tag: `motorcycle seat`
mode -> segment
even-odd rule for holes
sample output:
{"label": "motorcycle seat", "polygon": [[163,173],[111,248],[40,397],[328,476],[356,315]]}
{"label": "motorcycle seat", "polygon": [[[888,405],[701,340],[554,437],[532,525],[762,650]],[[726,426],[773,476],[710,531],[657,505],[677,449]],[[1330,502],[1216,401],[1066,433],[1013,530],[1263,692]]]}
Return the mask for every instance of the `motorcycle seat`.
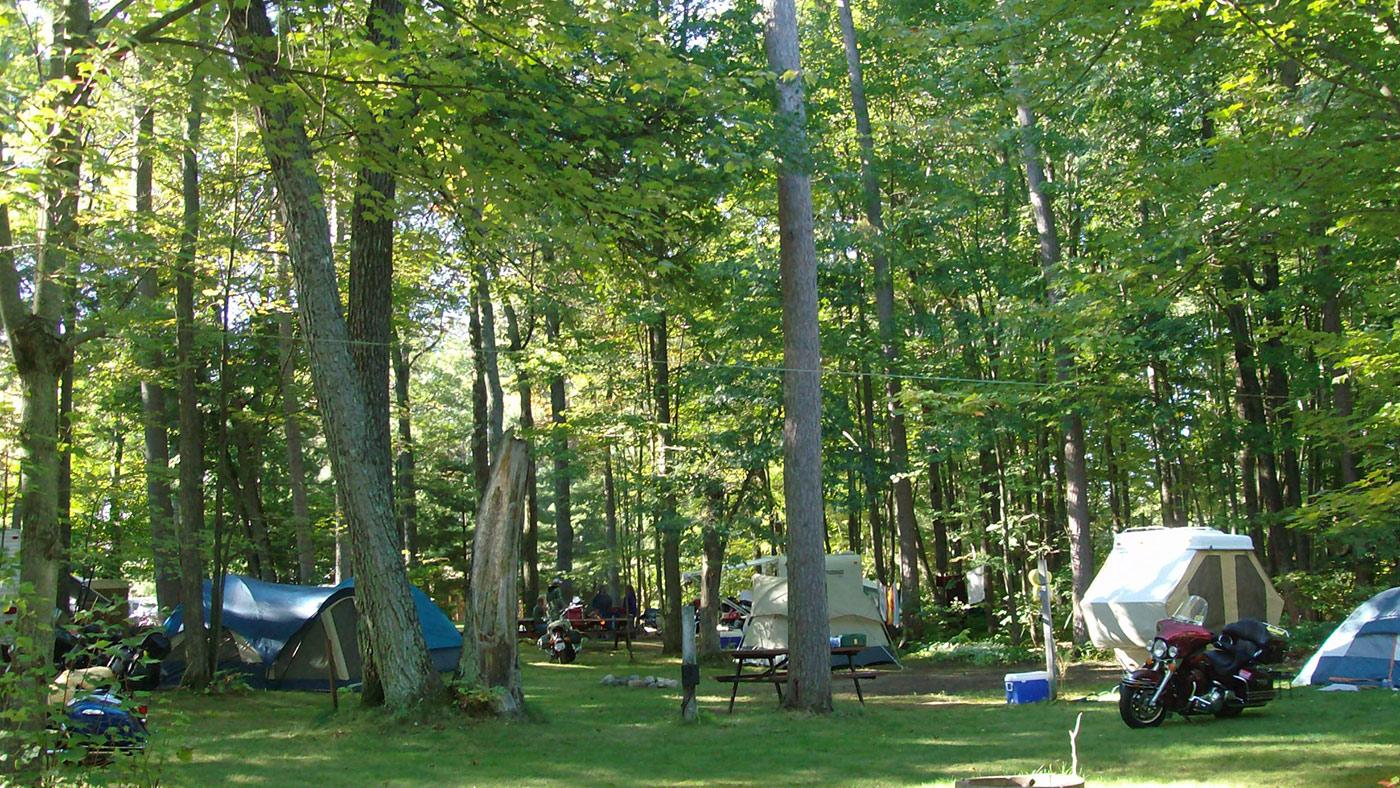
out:
{"label": "motorcycle seat", "polygon": [[1243,619],[1227,625],[1221,632],[1236,641],[1243,640],[1251,641],[1256,644],[1263,644],[1269,642],[1271,635],[1265,623],[1254,619]]}

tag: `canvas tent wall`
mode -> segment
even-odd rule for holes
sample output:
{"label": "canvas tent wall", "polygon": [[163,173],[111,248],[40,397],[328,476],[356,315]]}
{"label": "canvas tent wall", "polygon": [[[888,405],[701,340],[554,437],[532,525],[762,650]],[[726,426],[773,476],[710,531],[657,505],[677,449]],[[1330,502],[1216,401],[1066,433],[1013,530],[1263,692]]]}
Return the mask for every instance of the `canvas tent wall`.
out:
{"label": "canvas tent wall", "polygon": [[1115,535],[1113,549],[1084,596],[1083,609],[1091,640],[1097,647],[1117,650],[1121,661],[1140,662],[1155,633],[1156,622],[1167,617],[1190,595],[1202,596],[1209,605],[1205,626],[1218,631],[1224,624],[1249,617],[1277,624],[1284,604],[1258,559],[1249,536],[1227,534],[1210,528],[1150,528],[1128,530]]}
{"label": "canvas tent wall", "polygon": [[[353,598],[353,578],[337,586],[303,586],[271,583],[231,574],[224,581],[223,627],[225,632],[217,659],[221,669],[242,671],[252,685],[281,689],[326,689],[330,670],[341,685],[359,682],[362,668],[356,637],[357,619]],[[461,636],[451,621],[420,589],[411,590],[423,632],[434,665],[441,673],[454,670],[461,647]],[[183,609],[178,606],[166,622],[166,632],[177,641],[183,630]],[[205,581],[203,603],[205,622],[209,622],[211,583]],[[184,665],[174,660],[166,665],[167,678],[177,678]]]}
{"label": "canvas tent wall", "polygon": [[[860,666],[887,663],[898,664],[888,637],[876,599],[866,588],[859,555],[841,554],[826,556],[826,568],[829,628],[828,636],[865,634],[867,648],[855,657],[855,663]],[[741,644],[741,648],[786,648],[788,641],[788,581],[780,566],[780,575],[753,575],[753,604]]]}
{"label": "canvas tent wall", "polygon": [[1376,595],[1355,609],[1307,661],[1293,682],[1295,686],[1338,683],[1395,687],[1400,678],[1400,597],[1400,587],[1395,587]]}

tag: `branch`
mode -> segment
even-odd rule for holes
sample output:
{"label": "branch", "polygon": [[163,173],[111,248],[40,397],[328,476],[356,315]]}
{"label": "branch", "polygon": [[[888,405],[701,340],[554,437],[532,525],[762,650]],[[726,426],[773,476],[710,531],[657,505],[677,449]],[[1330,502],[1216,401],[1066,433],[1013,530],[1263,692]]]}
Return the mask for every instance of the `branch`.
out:
{"label": "branch", "polygon": [[[13,249],[13,240],[9,218],[8,203],[0,203],[0,318],[3,322],[13,351],[16,345],[16,335],[15,331],[28,314],[20,295],[20,279],[16,265]],[[0,159],[4,159],[3,139],[0,139]]]}
{"label": "branch", "polygon": [[108,12],[102,15],[99,19],[92,23],[91,28],[92,32],[99,31],[114,20],[118,16],[133,4],[136,0],[119,0]]}

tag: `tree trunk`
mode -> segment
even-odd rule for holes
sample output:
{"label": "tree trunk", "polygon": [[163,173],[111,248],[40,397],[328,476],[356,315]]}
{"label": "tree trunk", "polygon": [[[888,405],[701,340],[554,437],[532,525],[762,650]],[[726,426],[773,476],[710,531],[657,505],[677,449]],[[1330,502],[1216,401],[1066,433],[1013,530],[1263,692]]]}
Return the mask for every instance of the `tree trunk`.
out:
{"label": "tree trunk", "polygon": [[250,425],[243,421],[234,421],[232,431],[233,447],[238,453],[238,463],[234,467],[228,455],[223,456],[228,467],[228,477],[251,536],[253,549],[257,559],[257,572],[261,580],[277,582],[276,564],[261,499],[260,481],[261,449]]}
{"label": "tree trunk", "polygon": [[676,511],[676,498],[670,477],[671,461],[672,409],[670,381],[668,315],[664,311],[648,326],[649,348],[653,371],[653,395],[658,444],[656,471],[660,486],[659,495],[658,528],[661,545],[663,602],[663,615],[666,625],[663,630],[663,654],[679,654],[681,647],[680,621],[682,597],[679,556],[680,527]]}
{"label": "tree trunk", "polygon": [[[141,381],[142,416],[146,494],[150,525],[152,555],[158,608],[165,614],[180,603],[177,544],[173,532],[174,513],[170,480],[170,450],[167,423],[168,413],[166,391],[153,374]],[[146,233],[152,220],[153,180],[152,139],[154,135],[154,110],[143,104],[136,110],[137,144],[133,207],[139,232]],[[152,264],[142,267],[138,284],[139,295],[152,308],[164,312],[166,305],[159,302],[158,266]],[[166,361],[159,342],[155,342],[141,354],[142,366],[153,373],[164,369]]]}
{"label": "tree trunk", "polygon": [[488,272],[485,263],[478,263],[474,270],[475,289],[477,293],[482,340],[481,347],[486,382],[490,396],[488,414],[488,435],[490,450],[494,451],[502,436],[503,430],[504,408],[503,391],[500,379],[496,338],[494,309],[491,298]]}
{"label": "tree trunk", "polygon": [[[1061,425],[1065,474],[1066,515],[1068,520],[1072,581],[1073,635],[1076,643],[1087,643],[1088,634],[1081,603],[1094,573],[1092,539],[1089,516],[1086,458],[1082,417],[1073,403],[1065,402]],[[1021,150],[1029,198],[1039,238],[1042,275],[1045,284],[1047,303],[1053,312],[1062,297],[1057,271],[1062,261],[1051,196],[1048,192],[1041,157],[1036,119],[1020,86],[1014,85],[1017,120],[1021,133]],[[1075,362],[1068,348],[1058,339],[1054,348],[1057,379],[1064,385],[1073,380]]]}
{"label": "tree trunk", "polygon": [[762,0],[765,49],[770,71],[777,76],[774,100],[777,125],[778,190],[780,242],[780,276],[783,305],[784,383],[784,481],[789,589],[789,691],[783,701],[787,708],[821,713],[831,711],[830,663],[825,568],[822,541],[824,530],[821,454],[821,365],[817,285],[810,176],[811,163],[806,131],[806,112],[796,10],[793,0]]}
{"label": "tree trunk", "polygon": [[400,539],[409,566],[416,566],[419,561],[419,549],[417,527],[416,485],[416,459],[412,428],[412,416],[409,386],[411,371],[410,358],[396,332],[391,347],[394,381],[395,409],[399,444],[394,476]]}
{"label": "tree trunk", "polygon": [[[176,298],[177,366],[179,370],[179,517],[176,525],[182,604],[202,607],[205,566],[204,428],[199,396],[205,366],[195,338],[195,294],[198,274],[196,260],[202,220],[198,154],[202,147],[201,131],[207,76],[204,68],[196,66],[191,77],[182,160],[182,228],[176,259]],[[202,689],[212,677],[210,663],[217,651],[210,650],[203,616],[184,615],[184,645],[185,669],[181,684],[194,689]]]}
{"label": "tree trunk", "polygon": [[[554,460],[554,502],[557,550],[556,569],[561,572],[571,572],[573,568],[573,533],[570,496],[571,488],[567,411],[566,381],[562,373],[551,373],[550,386],[552,441]],[[546,331],[551,350],[561,353],[561,321],[557,305],[551,304],[546,313]]]}
{"label": "tree trunk", "polygon": [[[1236,363],[1238,408],[1244,423],[1244,442],[1248,453],[1242,457],[1242,474],[1245,479],[1244,490],[1247,510],[1258,511],[1260,502],[1268,513],[1269,546],[1266,554],[1271,574],[1287,570],[1288,558],[1275,542],[1275,537],[1281,535],[1282,526],[1276,518],[1285,506],[1277,478],[1262,389],[1260,385],[1253,340],[1245,307],[1238,297],[1244,278],[1240,265],[1234,262],[1224,267],[1222,283],[1228,300],[1225,311]],[[1258,497],[1252,508],[1250,503],[1252,482],[1257,478]],[[1251,525],[1255,530],[1259,525],[1256,518]],[[1261,545],[1256,540],[1256,551]],[[1248,466],[1254,466],[1252,475]]]}
{"label": "tree trunk", "polygon": [[618,530],[617,495],[613,470],[613,454],[611,442],[604,447],[604,494],[606,539],[608,554],[607,564],[608,594],[615,602],[621,599],[621,587],[619,575],[620,561]]}
{"label": "tree trunk", "polygon": [[262,0],[229,2],[229,21],[255,113],[286,224],[289,250],[298,293],[298,309],[310,352],[310,364],[332,464],[344,501],[355,550],[359,626],[368,630],[387,705],[398,712],[439,696],[443,686],[429,659],[404,569],[398,555],[388,466],[387,363],[380,381],[386,406],[376,415],[365,390],[368,377],[360,372],[349,350],[351,337],[341,311],[323,193],[315,172],[301,115],[284,72],[265,64],[275,55],[277,40]]}
{"label": "tree trunk", "polygon": [[303,584],[317,584],[321,578],[317,575],[315,549],[307,490],[305,465],[300,424],[298,420],[300,405],[295,392],[295,350],[291,306],[293,296],[284,258],[281,258],[278,270],[279,287],[288,307],[278,313],[280,381],[282,392],[281,399],[289,482],[292,499],[292,515],[290,524],[294,532],[297,555],[297,581]]}
{"label": "tree trunk", "polygon": [[720,586],[725,550],[725,539],[720,529],[721,523],[713,521],[724,516],[722,488],[716,483],[716,491],[711,494],[708,508],[711,522],[706,523],[702,531],[702,558],[699,637],[697,641],[698,655],[701,660],[718,657],[721,651],[718,629],[721,600]]}
{"label": "tree trunk", "polygon": [[517,590],[519,541],[525,501],[528,449],[524,441],[507,434],[498,445],[497,455],[485,493],[477,508],[469,599],[471,625],[464,637],[474,634],[473,642],[464,642],[458,668],[459,675],[469,678],[480,687],[494,692],[499,715],[516,717],[524,713],[524,697],[521,687],[517,648],[517,625],[519,605]]}
{"label": "tree trunk", "polygon": [[[526,517],[522,548],[522,571],[527,604],[533,604],[540,594],[538,540],[537,480],[535,462],[533,456],[527,458],[526,503]],[[533,398],[532,383],[523,363],[523,355],[526,345],[519,318],[512,305],[508,301],[503,304],[512,357],[517,359],[516,380],[519,403],[521,432],[528,438],[532,438],[535,425],[532,402]]]}
{"label": "tree trunk", "polygon": [[847,62],[850,92],[860,149],[864,210],[872,238],[869,253],[874,269],[877,320],[886,374],[886,407],[889,419],[890,459],[895,508],[895,521],[899,544],[899,567],[902,610],[907,627],[917,636],[920,619],[920,595],[917,551],[918,535],[911,478],[908,469],[908,443],[900,380],[896,375],[899,352],[894,315],[893,277],[885,249],[885,232],[871,125],[864,92],[862,67],[849,0],[838,0],[838,12]]}
{"label": "tree trunk", "polygon": [[[1332,385],[1332,396],[1335,415],[1342,423],[1342,437],[1338,446],[1338,468],[1341,485],[1349,485],[1359,481],[1358,462],[1350,441],[1346,436],[1351,435],[1350,424],[1353,408],[1353,398],[1349,369],[1336,366],[1329,361],[1325,366],[1325,375],[1328,380],[1335,381]],[[1324,332],[1339,337],[1343,335],[1340,290],[1334,289],[1325,295],[1323,305],[1322,328]],[[1329,254],[1320,249],[1319,256],[1329,258]]]}
{"label": "tree trunk", "polygon": [[486,353],[484,347],[484,334],[481,323],[481,295],[479,290],[473,286],[469,299],[469,335],[472,348],[472,417],[471,444],[474,485],[478,501],[485,492],[485,488],[489,480],[490,460],[490,439],[489,406],[486,382]]}

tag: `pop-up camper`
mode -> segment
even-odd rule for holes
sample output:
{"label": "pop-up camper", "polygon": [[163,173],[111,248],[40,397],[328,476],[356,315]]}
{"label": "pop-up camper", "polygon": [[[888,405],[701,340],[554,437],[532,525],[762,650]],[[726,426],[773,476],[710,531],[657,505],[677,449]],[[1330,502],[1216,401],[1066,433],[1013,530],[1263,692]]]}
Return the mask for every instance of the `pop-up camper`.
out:
{"label": "pop-up camper", "polygon": [[1205,598],[1209,606],[1205,625],[1215,631],[1240,618],[1253,618],[1277,624],[1284,605],[1255,554],[1250,536],[1224,533],[1211,528],[1150,528],[1129,530],[1116,534],[1112,551],[1084,596],[1083,610],[1091,639],[1096,647],[1114,649],[1123,663],[1141,663],[1155,634],[1156,622],[1169,616],[1189,595]]}

